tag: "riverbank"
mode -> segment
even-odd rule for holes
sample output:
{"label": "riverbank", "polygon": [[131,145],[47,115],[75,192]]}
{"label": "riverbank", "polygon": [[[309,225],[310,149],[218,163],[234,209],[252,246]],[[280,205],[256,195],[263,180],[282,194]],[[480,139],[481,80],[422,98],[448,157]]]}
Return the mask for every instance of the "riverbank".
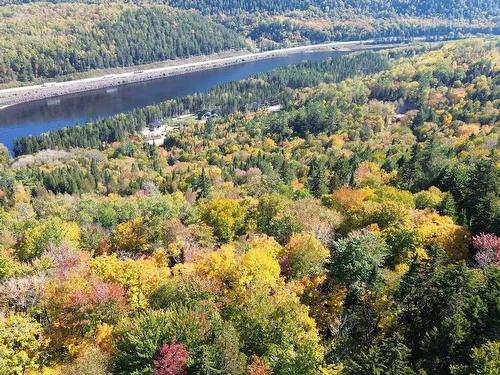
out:
{"label": "riverbank", "polygon": [[357,50],[393,47],[395,45],[374,45],[370,39],[365,41],[337,42],[306,46],[288,48],[263,52],[251,53],[244,51],[225,52],[232,56],[212,58],[208,56],[202,56],[188,60],[169,61],[162,64],[154,64],[159,67],[148,69],[141,69],[136,67],[134,71],[127,71],[122,73],[108,74],[101,76],[61,82],[55,82],[32,86],[19,87],[0,90],[0,110],[18,104],[76,93],[101,89],[156,79],[193,72],[224,67],[242,63],[299,53],[331,50],[344,51],[353,51]]}

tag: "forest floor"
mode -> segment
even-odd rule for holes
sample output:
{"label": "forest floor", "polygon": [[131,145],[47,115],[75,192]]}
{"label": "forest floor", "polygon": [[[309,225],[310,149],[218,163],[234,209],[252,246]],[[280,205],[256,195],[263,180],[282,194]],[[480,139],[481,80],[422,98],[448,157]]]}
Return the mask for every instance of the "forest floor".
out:
{"label": "forest floor", "polygon": [[296,53],[333,50],[344,51],[352,51],[365,49],[388,48],[395,45],[376,45],[370,40],[363,41],[337,42],[280,49],[262,52],[250,53],[246,50],[230,51],[213,55],[198,56],[187,59],[172,60],[146,65],[112,69],[106,70],[104,75],[60,82],[49,82],[37,85],[16,87],[0,90],[0,110],[7,107],[17,104],[59,96],[144,81],[176,75],[222,67],[258,60],[267,59],[279,56],[284,56]]}

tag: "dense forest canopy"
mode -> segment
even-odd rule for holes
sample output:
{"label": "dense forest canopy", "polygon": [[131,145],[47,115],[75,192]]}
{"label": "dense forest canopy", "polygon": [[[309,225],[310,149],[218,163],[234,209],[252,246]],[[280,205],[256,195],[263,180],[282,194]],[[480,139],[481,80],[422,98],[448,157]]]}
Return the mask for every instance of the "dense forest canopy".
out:
{"label": "dense forest canopy", "polygon": [[51,78],[72,73],[95,69],[135,65],[196,55],[205,55],[230,49],[245,48],[244,39],[220,25],[202,16],[192,12],[179,10],[164,6],[154,6],[140,7],[115,3],[99,5],[69,4],[54,5],[50,4],[35,4],[0,8],[0,84],[13,80],[28,81],[39,78]]}
{"label": "dense forest canopy", "polygon": [[[127,374],[342,375],[415,374],[442,375],[496,374],[500,363],[500,165],[498,150],[500,111],[500,40],[475,39],[345,55],[320,62],[298,64],[217,87],[210,92],[170,101],[86,125],[20,140],[15,148],[20,156],[12,160],[5,148],[0,148],[0,374],[96,375]],[[173,125],[171,116],[194,111],[218,111],[220,118],[175,120],[179,128],[168,133],[160,147],[150,144],[138,130],[153,120]],[[282,110],[270,112],[269,103],[279,103]]]}
{"label": "dense forest canopy", "polygon": [[285,46],[341,40],[379,39],[383,41],[406,40],[415,37],[450,39],[469,34],[500,34],[498,1],[454,0],[385,1],[281,0],[277,1],[257,0],[253,1],[233,0],[170,0],[121,2],[117,1],[53,1],[47,2],[16,0],[0,0],[0,84],[36,81],[104,68],[128,66],[246,47],[264,49],[271,49]]}
{"label": "dense forest canopy", "polygon": [[198,1],[184,0],[170,0],[173,6],[194,9],[211,16],[215,20],[255,41],[262,48],[274,48],[284,44],[317,43],[332,40],[354,40],[375,38],[384,40],[391,39],[404,40],[411,37],[444,38],[451,38],[470,33],[499,34],[499,4],[494,1],[454,1],[444,0],[400,1],[335,1],[331,0],[291,1],[248,1],[235,0],[231,1],[215,0]]}
{"label": "dense forest canopy", "polygon": [[[243,11],[250,12],[266,12],[278,14],[296,10],[307,10],[311,8],[316,8],[323,12],[330,14],[340,15],[344,12],[352,11],[366,15],[379,16],[397,15],[429,17],[474,18],[491,18],[500,16],[500,9],[497,1],[491,0],[480,1],[476,0],[418,0],[414,1],[396,0],[349,0],[345,1],[331,0],[277,0],[273,1],[265,0],[154,0],[153,3],[162,3],[177,7],[188,9],[195,9],[207,14],[225,13],[229,14]],[[99,3],[103,1],[85,0],[51,0],[47,2],[56,3],[72,2]],[[0,0],[0,5],[36,2],[28,0]],[[132,1],[132,3],[141,3],[141,1]]]}
{"label": "dense forest canopy", "polygon": [[331,0],[280,0],[274,1],[262,0],[167,0],[165,2],[175,6],[190,9],[197,9],[206,13],[213,13],[241,11],[255,12],[262,11],[280,14],[286,12],[296,10],[306,10],[312,8],[317,8],[326,13],[340,15],[344,12],[352,11],[363,14],[380,15],[397,15],[431,17],[436,16],[458,18],[499,17],[499,4],[493,0],[480,1],[476,0],[423,0],[411,1],[391,0],[387,1],[381,0],[349,0],[345,1]]}

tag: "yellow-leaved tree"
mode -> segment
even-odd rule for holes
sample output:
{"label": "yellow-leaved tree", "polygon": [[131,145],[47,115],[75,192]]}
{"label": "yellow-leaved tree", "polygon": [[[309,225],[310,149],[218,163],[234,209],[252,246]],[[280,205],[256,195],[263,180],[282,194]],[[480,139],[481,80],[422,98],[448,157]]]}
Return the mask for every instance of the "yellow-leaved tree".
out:
{"label": "yellow-leaved tree", "polygon": [[201,218],[206,224],[212,227],[217,238],[222,242],[230,242],[236,235],[240,234],[244,231],[246,222],[246,205],[242,200],[221,198],[206,202],[201,208]]}
{"label": "yellow-leaved tree", "polygon": [[39,220],[22,232],[21,238],[16,247],[16,254],[19,259],[26,261],[41,256],[47,249],[51,245],[58,246],[63,242],[77,249],[80,239],[80,229],[77,223],[68,221],[64,221],[57,217],[50,218]]}
{"label": "yellow-leaved tree", "polygon": [[20,375],[25,373],[29,370],[36,370],[40,368],[41,352],[45,345],[43,334],[43,326],[32,318],[28,316],[20,314],[14,314],[6,316],[0,316],[0,374],[11,374]]}
{"label": "yellow-leaved tree", "polygon": [[469,232],[463,227],[454,223],[452,218],[446,216],[442,216],[435,212],[419,212],[414,219],[418,228],[418,232],[422,246],[437,246],[443,249],[450,259],[455,261],[468,258],[468,249],[471,239]]}
{"label": "yellow-leaved tree", "polygon": [[106,256],[96,257],[90,261],[91,269],[106,282],[116,283],[120,285],[124,288],[127,299],[132,309],[143,309],[148,307],[149,303],[149,297],[153,290],[165,282],[171,276],[171,271],[167,263],[167,257],[160,250],[153,253],[152,257],[136,259],[119,259],[116,254]]}
{"label": "yellow-leaved tree", "polygon": [[280,274],[280,266],[278,260],[278,255],[281,249],[280,245],[272,239],[260,237],[253,240],[246,251],[237,252],[233,244],[223,246],[218,250],[207,255],[196,264],[196,269],[198,273],[213,278],[232,289],[237,290],[244,289],[254,282],[258,282],[268,285],[274,285],[278,279]]}
{"label": "yellow-leaved tree", "polygon": [[134,219],[117,225],[112,235],[111,246],[114,251],[129,252],[127,253],[139,254],[147,250],[149,246],[146,235],[146,228],[142,218],[136,218]]}
{"label": "yellow-leaved tree", "polygon": [[291,238],[289,242],[285,247],[284,252],[284,258],[282,262],[289,262],[289,278],[301,278],[305,276],[311,276],[322,273],[324,269],[323,266],[330,255],[329,251],[312,235],[307,233],[303,233],[299,234],[294,234]]}

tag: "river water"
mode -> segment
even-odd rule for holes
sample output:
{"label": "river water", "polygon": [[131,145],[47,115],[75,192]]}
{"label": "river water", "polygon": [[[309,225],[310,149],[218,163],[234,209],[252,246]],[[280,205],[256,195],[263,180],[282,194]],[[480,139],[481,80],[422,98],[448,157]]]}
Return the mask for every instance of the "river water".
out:
{"label": "river water", "polygon": [[319,60],[342,53],[333,51],[305,52],[235,65],[138,83],[134,83],[106,89],[102,89],[20,104],[0,110],[0,142],[7,146],[11,151],[15,139],[23,136],[36,135],[52,130],[82,124],[100,118],[106,117],[170,99],[208,90],[219,84],[230,81],[244,79],[253,74],[270,71],[275,68],[297,63],[307,60]]}

